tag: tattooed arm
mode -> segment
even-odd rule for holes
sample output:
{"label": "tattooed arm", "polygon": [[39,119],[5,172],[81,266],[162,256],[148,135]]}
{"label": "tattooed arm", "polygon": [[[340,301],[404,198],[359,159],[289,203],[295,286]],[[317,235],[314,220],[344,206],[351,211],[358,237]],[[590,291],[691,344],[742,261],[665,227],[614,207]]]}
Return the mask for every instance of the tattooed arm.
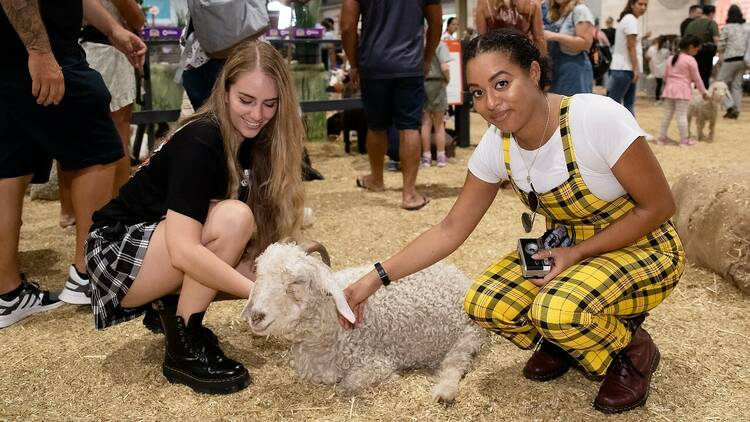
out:
{"label": "tattooed arm", "polygon": [[0,4],[13,27],[26,48],[29,56],[28,61],[28,67],[32,82],[32,95],[37,99],[37,103],[43,105],[58,104],[63,97],[65,89],[63,74],[52,52],[48,36],[40,14],[38,0],[0,0]]}

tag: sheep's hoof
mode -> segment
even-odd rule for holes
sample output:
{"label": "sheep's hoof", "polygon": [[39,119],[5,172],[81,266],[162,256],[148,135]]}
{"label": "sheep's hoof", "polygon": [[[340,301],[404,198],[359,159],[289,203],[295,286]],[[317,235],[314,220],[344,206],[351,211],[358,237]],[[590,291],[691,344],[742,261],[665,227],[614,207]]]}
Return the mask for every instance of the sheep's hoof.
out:
{"label": "sheep's hoof", "polygon": [[432,397],[434,401],[445,404],[451,404],[454,402],[458,392],[456,386],[440,384],[433,386],[432,393]]}

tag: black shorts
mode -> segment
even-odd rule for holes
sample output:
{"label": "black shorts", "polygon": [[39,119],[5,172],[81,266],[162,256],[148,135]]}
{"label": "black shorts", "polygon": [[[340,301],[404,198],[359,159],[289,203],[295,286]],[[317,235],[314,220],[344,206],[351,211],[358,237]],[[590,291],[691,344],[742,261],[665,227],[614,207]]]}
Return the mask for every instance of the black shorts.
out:
{"label": "black shorts", "polygon": [[89,67],[82,52],[59,60],[64,75],[65,93],[61,102],[57,105],[44,106],[36,104],[36,99],[31,93],[31,79],[27,69],[12,68],[0,69],[0,178],[10,178],[34,174],[34,182],[42,183],[48,179],[53,157],[58,160],[63,170],[77,170],[99,164],[109,164],[124,156],[122,145],[110,115],[110,95],[99,73]]}
{"label": "black shorts", "polygon": [[360,79],[361,95],[364,106],[368,128],[376,130],[384,130],[394,124],[397,130],[416,129],[421,128],[422,113],[425,100],[424,76],[386,79]]}

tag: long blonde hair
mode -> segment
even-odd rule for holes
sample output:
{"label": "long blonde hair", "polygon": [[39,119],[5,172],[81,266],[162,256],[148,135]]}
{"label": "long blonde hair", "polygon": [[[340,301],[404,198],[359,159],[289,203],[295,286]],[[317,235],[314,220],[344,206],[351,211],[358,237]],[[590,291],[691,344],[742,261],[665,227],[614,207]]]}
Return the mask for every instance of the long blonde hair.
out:
{"label": "long blonde hair", "polygon": [[304,193],[301,170],[305,132],[299,112],[298,102],[289,71],[283,58],[269,43],[258,41],[247,41],[235,47],[217,79],[210,97],[195,113],[181,121],[178,127],[200,120],[209,120],[219,127],[222,136],[228,171],[228,183],[226,197],[236,199],[242,176],[242,170],[238,157],[239,148],[244,139],[230,121],[228,106],[228,94],[230,88],[244,72],[249,72],[259,69],[276,83],[278,94],[278,106],[274,116],[261,131],[250,148],[250,191],[247,202],[254,215],[257,230],[247,247],[246,255],[253,258],[259,254],[270,244],[284,237],[298,238],[302,220]]}
{"label": "long blonde hair", "polygon": [[548,1],[548,14],[550,21],[554,22],[558,20],[562,17],[567,16],[578,5],[584,3],[584,0],[570,0],[565,6],[561,7],[555,0],[550,0],[552,1]]}

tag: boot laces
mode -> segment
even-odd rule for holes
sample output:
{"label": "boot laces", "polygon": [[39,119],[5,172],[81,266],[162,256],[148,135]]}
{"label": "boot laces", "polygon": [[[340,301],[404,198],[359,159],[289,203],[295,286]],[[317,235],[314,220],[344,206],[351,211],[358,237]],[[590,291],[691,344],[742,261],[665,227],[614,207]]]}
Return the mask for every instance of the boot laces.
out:
{"label": "boot laces", "polygon": [[628,373],[632,371],[639,375],[640,377],[645,378],[645,375],[635,366],[630,358],[626,352],[622,350],[615,358],[613,363],[617,365],[619,370],[620,374],[624,376]]}

